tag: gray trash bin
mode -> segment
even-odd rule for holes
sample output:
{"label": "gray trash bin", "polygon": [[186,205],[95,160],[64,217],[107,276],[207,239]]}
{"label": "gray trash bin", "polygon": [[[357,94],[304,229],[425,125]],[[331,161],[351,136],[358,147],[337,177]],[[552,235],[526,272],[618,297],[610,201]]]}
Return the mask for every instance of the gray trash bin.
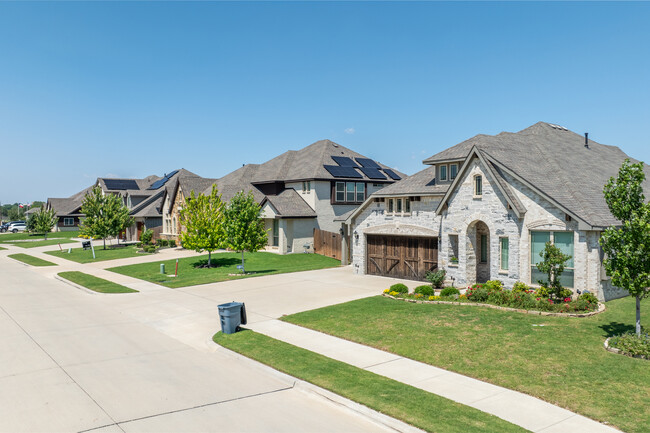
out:
{"label": "gray trash bin", "polygon": [[241,324],[245,325],[247,322],[245,308],[245,304],[238,302],[232,302],[218,305],[219,314],[222,332],[225,334],[232,334],[236,332]]}

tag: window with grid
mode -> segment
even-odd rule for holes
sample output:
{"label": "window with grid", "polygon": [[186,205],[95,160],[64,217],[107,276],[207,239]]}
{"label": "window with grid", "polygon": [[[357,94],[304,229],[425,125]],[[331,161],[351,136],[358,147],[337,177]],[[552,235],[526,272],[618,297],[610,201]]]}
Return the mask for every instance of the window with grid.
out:
{"label": "window with grid", "polygon": [[536,265],[542,260],[540,254],[544,249],[547,242],[550,242],[560,249],[562,253],[572,257],[566,262],[564,271],[560,277],[560,282],[564,287],[573,288],[575,272],[574,263],[574,232],[570,231],[531,231],[531,284],[539,284],[539,280],[546,281],[547,275],[539,270]]}

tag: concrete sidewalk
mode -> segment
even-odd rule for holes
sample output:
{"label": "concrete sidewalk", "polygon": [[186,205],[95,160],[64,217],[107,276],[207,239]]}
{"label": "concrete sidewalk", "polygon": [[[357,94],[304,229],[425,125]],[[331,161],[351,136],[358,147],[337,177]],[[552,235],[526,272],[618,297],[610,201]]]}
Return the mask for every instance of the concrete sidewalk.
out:
{"label": "concrete sidewalk", "polygon": [[247,327],[259,333],[355,366],[427,391],[491,414],[534,432],[555,433],[565,432],[582,433],[618,432],[618,430],[525,394],[497,386],[403,357],[278,320],[268,320],[249,324]]}

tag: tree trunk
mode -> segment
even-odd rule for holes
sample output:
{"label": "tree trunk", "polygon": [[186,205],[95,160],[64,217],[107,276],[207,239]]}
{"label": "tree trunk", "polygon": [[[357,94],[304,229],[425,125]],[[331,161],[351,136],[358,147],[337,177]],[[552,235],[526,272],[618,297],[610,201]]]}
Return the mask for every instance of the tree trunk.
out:
{"label": "tree trunk", "polygon": [[[106,250],[106,238],[103,238],[103,249]],[[91,241],[92,243],[92,238]]]}
{"label": "tree trunk", "polygon": [[208,268],[211,268],[211,253],[209,250],[208,254],[209,252],[208,261]]}
{"label": "tree trunk", "polygon": [[244,262],[244,252],[242,249],[241,253],[242,267],[242,273],[245,273]]}
{"label": "tree trunk", "polygon": [[636,299],[636,333],[637,337],[641,337],[641,309],[640,304],[641,298],[639,294],[637,294]]}
{"label": "tree trunk", "polygon": [[44,240],[47,240],[47,232],[45,232],[44,235]]}

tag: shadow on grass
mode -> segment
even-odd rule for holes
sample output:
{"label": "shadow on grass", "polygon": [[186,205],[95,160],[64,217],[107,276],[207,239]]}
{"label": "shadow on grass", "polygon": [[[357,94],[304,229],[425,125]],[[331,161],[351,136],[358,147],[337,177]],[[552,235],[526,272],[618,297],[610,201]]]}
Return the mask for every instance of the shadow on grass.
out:
{"label": "shadow on grass", "polygon": [[[211,268],[217,268],[230,266],[240,264],[241,260],[234,258],[217,258],[213,257],[211,260]],[[192,267],[199,268],[203,267],[207,268],[208,258],[202,259],[192,263]]]}
{"label": "shadow on grass", "polygon": [[602,326],[598,326],[605,331],[605,336],[610,337],[622,334],[626,332],[630,332],[635,330],[634,326],[617,322],[609,322],[611,323],[600,325]]}

